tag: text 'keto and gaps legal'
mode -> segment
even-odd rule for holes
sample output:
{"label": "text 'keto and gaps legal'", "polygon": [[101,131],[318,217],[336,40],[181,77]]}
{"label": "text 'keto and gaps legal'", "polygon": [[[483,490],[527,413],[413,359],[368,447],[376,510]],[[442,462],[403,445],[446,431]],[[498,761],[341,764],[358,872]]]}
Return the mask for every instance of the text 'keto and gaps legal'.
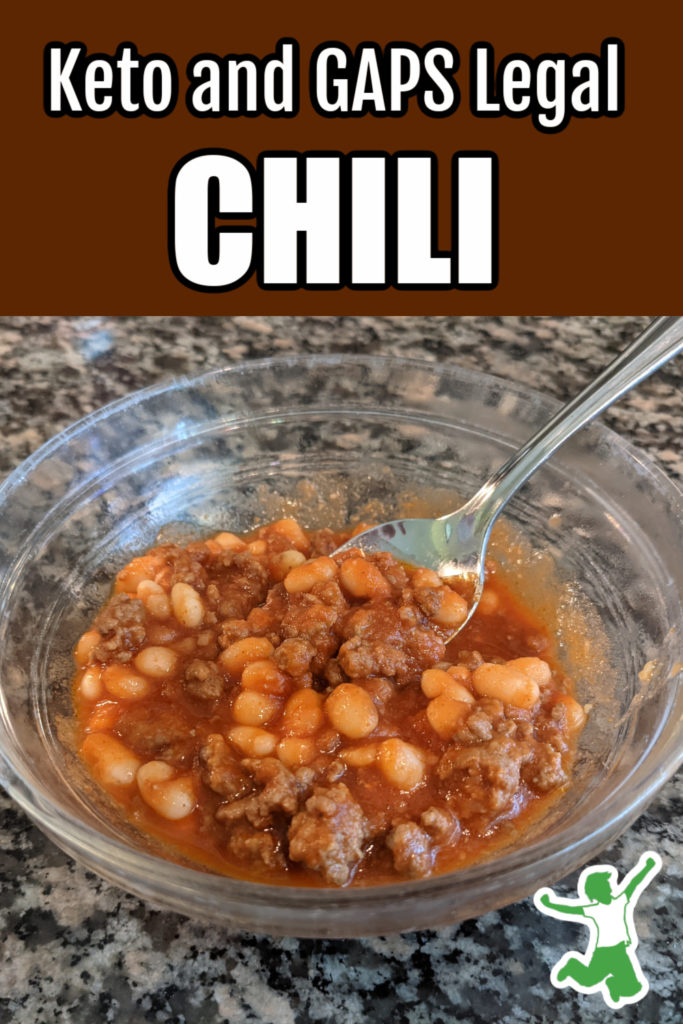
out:
{"label": "text 'keto and gaps legal'", "polygon": [[[624,110],[624,52],[619,38],[604,39],[599,54],[543,54],[534,58],[521,53],[506,55],[497,63],[493,46],[483,41],[470,48],[469,69],[470,112],[477,117],[530,117],[538,130],[551,133],[564,129],[572,117],[618,117]],[[404,116],[413,98],[423,114],[433,117],[451,116],[460,108],[461,92],[455,78],[461,65],[457,47],[443,41],[420,47],[405,43],[379,44],[367,41],[353,51],[342,43],[324,43],[315,48],[309,64],[310,99],[316,112],[323,117]],[[180,79],[175,62],[165,54],[140,55],[134,43],[121,43],[114,55],[88,54],[84,43],[50,43],[45,48],[44,110],[52,117],[167,116],[177,107]],[[196,117],[247,116],[296,117],[300,108],[300,56],[297,41],[284,39],[266,56],[201,53],[187,63],[185,105]]]}
{"label": "text 'keto and gaps legal'", "polygon": [[[498,160],[494,151],[455,151],[450,165],[450,250],[439,249],[437,194],[440,169],[436,155],[430,151],[264,152],[252,163],[233,150],[207,147],[181,157],[171,171],[168,189],[168,250],[172,270],[182,283],[197,290],[222,291],[238,287],[255,273],[262,288],[493,288],[498,281]],[[314,48],[308,61],[308,95],[315,115],[325,118],[401,118],[412,109],[431,119],[453,117],[463,105],[462,76],[472,117],[529,119],[538,132],[550,135],[563,131],[573,119],[619,117],[624,111],[624,46],[618,38],[603,39],[598,53],[506,54],[498,59],[490,42],[475,43],[468,52],[468,67],[463,69],[458,48],[443,40],[419,46],[408,43],[362,43],[353,50],[342,42],[324,42]],[[50,43],[44,49],[44,111],[52,118],[169,117],[183,95],[185,111],[198,118],[296,118],[300,111],[303,76],[300,48],[295,39],[283,38],[268,55],[202,52],[190,58],[182,76],[172,58],[163,53],[140,54],[132,42],[121,42],[113,55],[89,53],[84,42]]]}

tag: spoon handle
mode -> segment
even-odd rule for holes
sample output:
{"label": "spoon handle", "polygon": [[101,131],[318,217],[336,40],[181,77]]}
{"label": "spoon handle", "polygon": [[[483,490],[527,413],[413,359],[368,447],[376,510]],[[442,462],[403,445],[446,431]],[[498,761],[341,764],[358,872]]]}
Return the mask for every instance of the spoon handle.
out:
{"label": "spoon handle", "polygon": [[553,418],[536,432],[505,464],[490,477],[464,507],[480,521],[494,519],[506,503],[534,471],[577,431],[625,393],[683,350],[683,317],[658,317],[578,395],[559,410]]}

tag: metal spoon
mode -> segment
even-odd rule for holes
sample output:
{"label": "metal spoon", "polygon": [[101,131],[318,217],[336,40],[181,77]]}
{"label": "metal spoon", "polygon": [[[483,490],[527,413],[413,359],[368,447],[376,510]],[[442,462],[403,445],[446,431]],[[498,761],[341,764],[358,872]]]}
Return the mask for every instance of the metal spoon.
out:
{"label": "metal spoon", "polygon": [[484,579],[484,557],[492,526],[502,509],[533,472],[541,466],[560,445],[617,399],[677,354],[683,350],[683,317],[659,317],[654,320],[603,372],[576,397],[565,406],[490,477],[468,502],[455,511],[436,519],[399,519],[376,526],[354,537],[337,551],[358,548],[365,555],[384,550],[402,561],[432,569],[445,579],[463,579],[471,584],[472,592],[468,616],[456,632],[463,628],[474,612],[481,596]]}

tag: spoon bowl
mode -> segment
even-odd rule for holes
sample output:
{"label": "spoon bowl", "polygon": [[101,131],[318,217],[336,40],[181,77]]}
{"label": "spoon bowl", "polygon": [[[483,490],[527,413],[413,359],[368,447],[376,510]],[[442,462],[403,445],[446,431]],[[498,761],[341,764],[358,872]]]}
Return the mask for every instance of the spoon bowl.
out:
{"label": "spoon bowl", "polygon": [[[397,519],[371,528],[355,536],[338,549],[337,553],[353,549],[359,549],[364,556],[380,551],[387,552],[400,561],[433,570],[446,581],[450,583],[457,581],[467,597],[469,606],[467,616],[453,633],[453,637],[465,626],[476,610],[484,585],[484,559],[488,536],[481,537],[476,527],[476,514],[471,501],[454,512],[436,519],[418,518]],[[489,530],[494,523],[491,519]]]}

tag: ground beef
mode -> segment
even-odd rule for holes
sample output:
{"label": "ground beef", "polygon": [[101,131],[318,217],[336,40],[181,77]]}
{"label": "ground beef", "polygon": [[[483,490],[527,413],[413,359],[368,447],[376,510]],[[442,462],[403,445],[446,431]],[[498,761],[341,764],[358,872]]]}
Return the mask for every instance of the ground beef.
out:
{"label": "ground beef", "polygon": [[313,649],[314,654],[310,664],[312,671],[319,673],[323,671],[328,660],[336,653],[339,643],[336,628],[340,619],[340,612],[337,607],[325,604],[319,597],[312,593],[302,593],[289,596],[289,608],[282,617],[280,625],[280,633],[283,639],[297,638],[307,640]]}
{"label": "ground beef", "polygon": [[217,641],[216,631],[212,629],[207,629],[197,635],[196,640],[196,651],[201,660],[212,662],[218,658],[220,651]]}
{"label": "ground beef", "polygon": [[384,675],[405,676],[409,669],[408,661],[404,653],[391,644],[377,641],[364,642],[361,637],[353,637],[342,645],[339,652],[338,663],[351,679],[362,676],[367,676],[375,674]]}
{"label": "ground beef", "polygon": [[259,789],[245,798],[221,805],[216,812],[216,819],[226,824],[245,819],[257,829],[272,825],[274,812],[290,816],[296,812],[301,798],[306,786],[276,758],[268,757],[260,759],[243,759],[242,765],[252,776]]}
{"label": "ground beef", "polygon": [[[310,592],[288,595],[281,583],[271,588],[264,606],[253,610],[247,618],[250,635],[266,636],[279,649],[274,658],[283,670],[298,678],[310,670],[322,675],[329,660],[336,652],[340,642],[340,625],[350,607],[337,583],[332,580],[315,585]],[[296,645],[287,641],[300,641]]]}
{"label": "ground beef", "polygon": [[372,561],[377,567],[388,582],[396,589],[401,590],[408,585],[409,579],[404,567],[390,554],[386,552],[377,552],[372,555]]}
{"label": "ground beef", "polygon": [[210,554],[205,545],[200,543],[191,543],[185,549],[175,544],[164,545],[156,549],[154,553],[163,557],[166,567],[162,572],[163,582],[171,586],[180,582],[188,584],[200,592],[205,590],[207,582],[206,564],[210,559]]}
{"label": "ground beef", "polygon": [[229,852],[242,861],[255,862],[261,861],[267,868],[276,868],[282,870],[286,865],[286,859],[282,849],[282,841],[278,834],[272,830],[257,829],[244,821],[235,824],[229,833],[226,844]]}
{"label": "ground beef", "polygon": [[441,606],[442,600],[442,595],[437,589],[426,587],[415,590],[415,601],[423,613],[428,616],[433,616],[437,614]]}
{"label": "ground beef", "polygon": [[253,634],[246,619],[228,619],[220,623],[218,634],[218,644],[223,649],[238,641],[243,639]]}
{"label": "ground beef", "polygon": [[347,764],[341,759],[331,759],[330,754],[321,753],[307,765],[297,769],[294,774],[298,781],[305,789],[308,794],[314,785],[319,785],[336,783],[341,779],[347,770]]}
{"label": "ground beef", "polygon": [[461,650],[458,655],[458,664],[463,665],[473,672],[482,664],[483,664],[485,659],[479,651],[475,650]]}
{"label": "ground beef", "polygon": [[505,716],[505,708],[502,702],[495,699],[483,698],[471,705],[472,709],[454,735],[454,739],[463,744],[469,744],[491,740]]}
{"label": "ground beef", "polygon": [[344,635],[348,638],[338,652],[338,662],[350,678],[373,676],[394,677],[400,686],[419,682],[422,671],[445,659],[445,643],[437,633],[408,625],[403,621],[396,606],[390,601],[377,601],[351,614],[344,626]]}
{"label": "ground beef", "polygon": [[509,807],[519,787],[521,766],[532,756],[530,746],[505,736],[496,736],[490,741],[470,747],[451,747],[443,755],[437,766],[437,775],[445,784],[445,797],[457,803],[461,816],[465,818],[478,814],[501,813]]}
{"label": "ground beef", "polygon": [[456,734],[456,738],[462,742],[468,742],[487,741],[493,738],[494,724],[493,719],[481,709],[475,709],[466,719],[462,728],[457,730]]}
{"label": "ground beef", "polygon": [[446,655],[446,646],[444,640],[437,634],[430,629],[422,628],[413,628],[408,633],[406,637],[407,648],[415,667],[409,678],[403,682],[412,681],[421,676],[422,671],[433,666],[444,659]]}
{"label": "ground beef", "polygon": [[441,845],[452,842],[460,833],[460,825],[456,816],[448,810],[434,806],[429,808],[421,814],[420,819],[421,825],[437,844]]}
{"label": "ground beef", "polygon": [[121,714],[117,723],[117,731],[122,741],[139,756],[146,759],[161,759],[180,765],[190,761],[195,744],[195,731],[181,711],[171,707],[154,707],[133,705]]}
{"label": "ground beef", "polygon": [[341,743],[341,736],[337,731],[331,728],[325,728],[317,735],[317,748],[321,754],[332,754],[337,750]]}
{"label": "ground beef", "polygon": [[309,534],[309,538],[311,545],[311,552],[310,557],[328,556],[332,554],[340,544],[338,537],[331,529],[325,528],[319,530],[313,531]]}
{"label": "ground beef", "polygon": [[535,790],[541,792],[547,792],[568,781],[568,775],[563,766],[561,754],[548,743],[540,743],[535,745],[534,751],[529,761],[524,767],[521,777]]}
{"label": "ground beef", "polygon": [[283,641],[274,652],[273,659],[279,668],[293,678],[301,677],[309,671],[311,663],[315,655],[315,649],[308,640],[298,637],[293,637]]}
{"label": "ground beef", "polygon": [[552,706],[549,714],[542,712],[537,720],[534,731],[536,738],[548,744],[556,751],[563,753],[568,749],[567,736],[567,721],[566,708],[563,703],[557,703]]}
{"label": "ground beef", "polygon": [[413,821],[397,825],[390,831],[385,840],[387,847],[391,850],[395,869],[401,874],[414,878],[426,877],[431,874],[434,862],[435,852],[430,836]]}
{"label": "ground beef", "polygon": [[373,676],[390,676],[405,675],[409,670],[409,659],[404,649],[406,632],[395,607],[390,601],[374,603],[356,611],[347,621],[344,628],[344,635],[348,638],[339,650],[338,659],[340,665],[350,678]]}
{"label": "ground beef", "polygon": [[310,592],[290,595],[289,600],[289,606],[282,618],[282,634],[284,638],[295,637],[306,637],[314,647],[318,646],[317,640],[321,636],[326,637],[337,624],[340,618],[340,608],[338,603],[334,601],[327,603],[320,594]]}
{"label": "ground beef", "polygon": [[355,685],[359,686],[368,693],[379,711],[394,697],[397,691],[391,680],[384,677],[378,676],[379,677],[361,678],[354,678]]}
{"label": "ground beef", "polygon": [[331,686],[335,686],[348,681],[348,677],[344,671],[336,658],[331,658],[325,667],[323,675],[326,682]]}
{"label": "ground beef", "polygon": [[203,782],[218,795],[231,799],[241,798],[252,789],[252,781],[250,777],[241,767],[235,753],[220,734],[209,734],[199,752],[199,760],[201,767],[201,777]]}
{"label": "ground beef", "polygon": [[334,610],[337,614],[336,622],[340,622],[342,616],[348,612],[350,606],[339,585],[336,581],[332,580],[316,584],[310,592],[327,607]]}
{"label": "ground beef", "polygon": [[225,680],[222,673],[214,662],[195,659],[190,662],[185,670],[183,682],[183,689],[189,696],[204,700],[215,700],[221,696],[225,687]]}
{"label": "ground beef", "polygon": [[491,740],[494,736],[507,736],[521,740],[531,738],[533,731],[531,723],[531,712],[492,698],[481,698],[471,705],[471,710],[454,733],[453,738],[460,743],[468,745]]}
{"label": "ground beef", "polygon": [[265,607],[255,607],[249,614],[247,619],[250,635],[260,637],[264,637],[269,640],[273,647],[277,647],[281,643],[280,626],[280,620],[275,615],[272,609]]}
{"label": "ground beef", "polygon": [[347,786],[341,782],[329,787],[317,787],[305,803],[305,809],[294,816],[288,831],[290,860],[302,862],[308,868],[319,871],[326,882],[341,886],[349,881],[353,870],[363,856],[363,844],[368,836],[367,822],[359,804],[353,799]]}
{"label": "ground beef", "polygon": [[218,557],[212,567],[212,581],[207,588],[206,595],[208,603],[215,609],[219,619],[244,619],[251,610],[265,601],[268,589],[268,573],[265,567],[248,552],[238,552],[226,551]]}
{"label": "ground beef", "polygon": [[113,662],[128,663],[142,647],[146,638],[145,619],[146,615],[144,606],[141,601],[123,593],[115,594],[94,622],[94,628],[98,630],[102,638],[93,651],[93,658],[100,662]]}
{"label": "ground beef", "polygon": [[407,599],[402,603],[398,609],[398,614],[401,621],[405,627],[414,627],[420,624],[422,614],[417,605],[413,604],[412,599],[412,595],[407,591],[404,596]]}

